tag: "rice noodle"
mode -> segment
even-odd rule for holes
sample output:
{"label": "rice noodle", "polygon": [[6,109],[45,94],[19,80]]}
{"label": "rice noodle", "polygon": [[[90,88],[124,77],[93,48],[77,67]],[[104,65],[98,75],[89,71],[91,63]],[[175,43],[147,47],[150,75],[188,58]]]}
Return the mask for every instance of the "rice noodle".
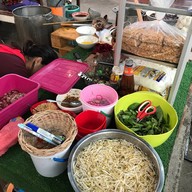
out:
{"label": "rice noodle", "polygon": [[153,165],[147,156],[139,149],[134,145],[126,140],[120,139],[106,139],[104,140],[99,140],[91,143],[80,152],[77,157],[76,161],[73,166],[74,166],[74,176],[77,183],[79,187],[82,192],[117,192],[127,192],[125,191],[134,192],[154,192],[157,184],[157,177]]}

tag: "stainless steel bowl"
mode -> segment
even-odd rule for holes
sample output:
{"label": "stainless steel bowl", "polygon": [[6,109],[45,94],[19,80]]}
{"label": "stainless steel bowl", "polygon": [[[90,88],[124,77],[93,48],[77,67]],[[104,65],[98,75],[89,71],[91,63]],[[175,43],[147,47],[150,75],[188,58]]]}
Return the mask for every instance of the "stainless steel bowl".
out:
{"label": "stainless steel bowl", "polygon": [[80,191],[74,178],[74,172],[73,167],[74,163],[76,160],[76,158],[81,151],[92,142],[102,139],[125,139],[125,140],[130,142],[141,149],[150,159],[153,163],[157,174],[158,180],[157,186],[155,192],[161,192],[163,188],[164,182],[164,168],[161,160],[159,156],[153,147],[152,147],[146,142],[143,139],[139,138],[131,133],[122,130],[112,129],[107,129],[105,130],[99,131],[95,133],[91,134],[88,135],[81,139],[73,148],[70,154],[68,164],[68,176],[71,184],[75,192],[80,192]]}

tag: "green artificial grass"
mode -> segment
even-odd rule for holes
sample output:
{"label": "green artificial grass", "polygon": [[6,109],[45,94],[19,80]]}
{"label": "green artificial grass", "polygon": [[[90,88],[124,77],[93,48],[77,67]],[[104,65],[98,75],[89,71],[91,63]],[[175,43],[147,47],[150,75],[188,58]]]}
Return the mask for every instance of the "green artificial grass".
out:
{"label": "green artificial grass", "polygon": [[172,151],[174,144],[174,143],[178,129],[183,114],[184,108],[185,107],[188,95],[189,88],[192,81],[192,62],[188,62],[185,69],[177,95],[173,106],[177,112],[178,118],[178,123],[176,128],[170,137],[165,143],[160,146],[156,148],[155,148],[159,155],[162,160],[164,166],[165,174],[166,176],[168,169],[169,161]]}
{"label": "green artificial grass", "polygon": [[[35,169],[30,157],[27,153],[22,150],[18,143],[9,149],[7,153],[0,157],[0,178],[9,182],[13,183],[18,187],[23,189],[27,192],[74,192],[71,186],[68,178],[67,171],[66,171],[58,177],[50,178],[43,177],[37,173],[36,169]],[[188,90],[191,83],[192,69],[192,63],[188,63],[186,67],[174,105],[178,115],[179,122],[176,128],[173,133],[167,141],[159,147],[155,148],[159,155],[162,160],[165,170],[165,174],[167,174],[168,167],[169,161],[173,147],[180,121],[182,117],[188,94]],[[78,47],[68,54],[66,54],[64,58],[68,59],[73,60],[75,59],[73,55],[74,52],[78,52],[83,60],[91,53],[91,50],[87,51]],[[42,100],[52,96],[54,99],[55,95],[51,94],[45,91],[41,90],[38,97]],[[75,86],[81,88],[82,84],[80,80]],[[27,116],[30,114],[26,114],[26,118]]]}

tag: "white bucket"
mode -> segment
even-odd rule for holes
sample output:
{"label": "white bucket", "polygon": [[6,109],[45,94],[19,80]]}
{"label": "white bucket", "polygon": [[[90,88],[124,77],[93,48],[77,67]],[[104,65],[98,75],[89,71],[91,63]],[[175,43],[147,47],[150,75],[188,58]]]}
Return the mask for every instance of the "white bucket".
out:
{"label": "white bucket", "polygon": [[[116,90],[109,86],[102,84],[95,84],[85,87],[80,93],[80,99],[82,103],[83,111],[90,110],[101,112],[103,114],[107,117],[107,126],[109,126],[111,119],[113,116],[113,110],[118,100],[118,95],[116,91]],[[108,100],[110,104],[105,106],[95,106],[88,103],[91,100],[97,97],[98,95]]]}
{"label": "white bucket", "polygon": [[32,154],[30,154],[31,158],[36,169],[39,174],[45,177],[54,177],[59,175],[64,172],[67,167],[67,163],[70,150],[70,146],[68,146],[68,148],[63,151],[60,152],[55,154],[56,155],[48,156],[40,157],[42,156],[36,156]]}

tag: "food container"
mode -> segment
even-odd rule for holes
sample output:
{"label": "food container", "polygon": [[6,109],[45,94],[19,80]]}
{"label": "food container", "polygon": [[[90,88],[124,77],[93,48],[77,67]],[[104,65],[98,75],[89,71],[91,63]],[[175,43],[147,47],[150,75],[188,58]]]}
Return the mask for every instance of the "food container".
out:
{"label": "food container", "polygon": [[32,105],[38,101],[38,91],[40,87],[48,91],[58,94],[63,94],[69,91],[73,86],[80,78],[78,75],[79,72],[86,72],[89,66],[85,63],[81,63],[65,59],[60,58],[56,59],[41,69],[29,78],[25,78],[21,76],[14,74],[9,74],[4,76],[0,78],[0,96],[2,96],[6,93],[14,89],[16,89],[21,92],[25,92],[25,96],[19,99],[4,109],[0,111],[0,128],[2,128],[10,119],[20,115],[23,115]]}
{"label": "food container", "polygon": [[84,136],[91,133],[96,132],[98,131],[106,128],[106,117],[101,113],[96,111],[88,110],[86,111],[84,111],[77,115],[75,119],[78,129],[78,134],[82,136]]}
{"label": "food container", "polygon": [[76,41],[78,45],[79,46],[84,49],[89,49],[95,46],[96,43],[98,43],[98,38],[94,36],[90,35],[83,35],[78,37],[77,36]]}
{"label": "food container", "polygon": [[76,32],[80,35],[94,35],[96,33],[96,29],[94,27],[90,26],[79,26],[81,27],[77,27]]}
{"label": "food container", "polygon": [[0,78],[0,88],[1,86],[0,92],[0,96],[2,96],[12,90],[17,90],[20,92],[25,94],[24,97],[22,97],[17,100],[16,101],[0,111],[0,129],[7,123],[8,123],[10,119],[23,115],[28,109],[29,107],[30,106],[36,102],[37,102],[38,98],[38,91],[40,87],[40,84],[31,80],[20,76],[15,74],[9,74]]}
{"label": "food container", "polygon": [[72,13],[72,16],[74,20],[79,21],[84,21],[88,19],[89,15],[89,13],[87,12],[82,12],[84,11],[80,12],[76,12]]}
{"label": "food container", "polygon": [[[133,134],[129,133],[125,131],[114,129],[107,129],[105,130],[99,131],[95,133],[90,134],[81,139],[73,148],[70,154],[68,164],[68,176],[71,184],[74,190],[74,191],[79,192],[81,191],[75,179],[74,174],[74,169],[75,163],[77,159],[78,154],[87,146],[92,142],[94,142],[103,139],[122,139],[127,141],[133,144],[142,150],[150,160],[153,163],[157,178],[157,183],[156,187],[155,192],[161,192],[163,188],[164,184],[164,170],[162,162],[159,156],[155,150],[146,142],[143,139],[139,138]],[[97,153],[93,153],[94,157],[93,159],[97,157]],[[105,157],[102,156],[102,158],[99,158],[98,163],[100,163],[100,160]],[[92,162],[90,162],[90,166],[92,166]],[[114,150],[110,149],[108,149],[112,151]],[[110,159],[107,161],[110,162]],[[94,174],[93,172],[93,176],[94,178]],[[96,180],[92,180],[93,182]],[[108,190],[104,190],[102,191],[106,191]],[[129,161],[128,158],[127,161]],[[98,152],[99,154],[99,149]],[[102,183],[102,178],[101,181]]]}
{"label": "food container", "polygon": [[37,137],[21,129],[18,135],[18,140],[21,148],[31,156],[33,163],[38,173],[43,176],[48,177],[54,177],[64,172],[67,166],[67,162],[70,148],[76,136],[77,132],[77,127],[74,118],[70,116],[70,115],[59,110],[46,110],[48,111],[43,111],[35,114],[26,119],[25,124],[30,122],[42,128],[51,133],[59,136],[64,135],[66,139],[60,145],[52,146],[48,145],[39,140]]}
{"label": "food container", "polygon": [[58,108],[56,104],[55,103],[51,103],[46,100],[42,100],[44,101],[40,101],[34,104],[30,107],[30,111],[33,115],[34,114],[41,111],[50,110],[57,110]]}
{"label": "food container", "polygon": [[79,12],[80,11],[80,7],[78,5],[74,5],[70,4],[68,6],[67,4],[64,8],[65,10],[65,17],[70,20],[72,20],[73,19],[72,14],[75,12]]}
{"label": "food container", "polygon": [[[62,101],[68,97],[71,97],[78,98],[79,101],[80,93],[81,90],[79,89],[71,89],[70,91],[65,94],[58,94],[56,97],[56,101]],[[82,110],[82,105],[75,107],[69,107],[61,105],[61,103],[59,102],[57,102],[57,105],[60,109],[70,111],[76,113],[80,113]]]}
{"label": "food container", "polygon": [[[178,118],[177,114],[175,110],[164,98],[159,95],[155,93],[144,91],[139,91],[125,96],[119,99],[117,103],[114,108],[115,120],[116,125],[118,129],[121,129],[130,132],[134,133],[134,134],[148,142],[151,146],[156,147],[164,143],[170,136],[176,127],[176,126],[178,122]],[[156,135],[144,135],[142,136],[137,134],[119,120],[118,115],[121,110],[125,110],[129,107],[128,106],[134,103],[141,103],[145,100],[149,100],[152,102],[153,106],[160,106],[162,110],[165,117],[168,113],[170,117],[170,123],[169,121],[170,129],[168,132]]]}
{"label": "food container", "polygon": [[[83,111],[90,110],[101,112],[103,114],[107,117],[107,126],[110,124],[111,120],[112,116],[113,118],[114,107],[116,104],[118,100],[118,95],[116,91],[116,90],[109,86],[102,84],[93,84],[87,86],[81,91],[80,96],[80,100],[82,103]],[[91,101],[96,101],[97,103],[97,104],[90,104]],[[102,105],[103,102],[108,102],[104,105]],[[98,102],[102,104],[97,106]]]}

